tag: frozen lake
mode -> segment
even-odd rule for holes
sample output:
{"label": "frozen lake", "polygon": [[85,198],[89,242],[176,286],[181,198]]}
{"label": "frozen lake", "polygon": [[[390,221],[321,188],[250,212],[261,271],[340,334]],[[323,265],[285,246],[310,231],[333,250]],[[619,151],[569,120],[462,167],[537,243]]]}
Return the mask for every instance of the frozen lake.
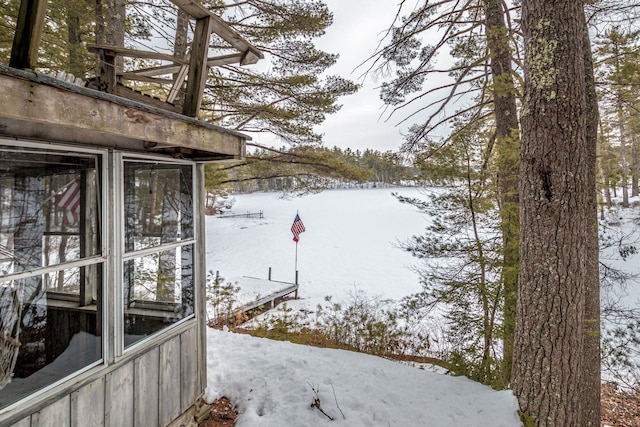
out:
{"label": "frozen lake", "polygon": [[242,276],[266,278],[271,266],[273,280],[294,282],[295,276],[295,260],[296,246],[290,229],[297,211],[307,230],[300,235],[298,247],[298,267],[301,298],[321,299],[330,294],[338,301],[348,296],[356,287],[370,296],[398,299],[420,290],[418,275],[411,267],[417,260],[399,248],[397,243],[424,231],[428,219],[412,206],[398,202],[391,194],[396,191],[405,196],[420,196],[420,190],[413,188],[355,189],[327,190],[322,193],[288,199],[279,198],[280,193],[258,193],[234,196],[236,201],[230,214],[264,211],[264,218],[225,218],[207,217],[207,270],[217,271],[226,279]]}

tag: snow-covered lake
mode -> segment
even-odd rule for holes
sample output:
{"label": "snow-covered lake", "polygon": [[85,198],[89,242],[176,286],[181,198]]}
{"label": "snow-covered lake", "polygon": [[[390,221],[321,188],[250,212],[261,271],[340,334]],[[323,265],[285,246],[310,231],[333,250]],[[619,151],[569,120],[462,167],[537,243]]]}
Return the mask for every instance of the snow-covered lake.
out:
{"label": "snow-covered lake", "polygon": [[418,275],[411,267],[417,260],[397,247],[398,243],[424,230],[428,219],[412,206],[398,202],[392,193],[398,191],[401,195],[420,197],[420,190],[412,188],[356,189],[328,190],[318,194],[282,200],[279,193],[258,193],[232,196],[237,200],[230,214],[264,211],[264,218],[207,218],[207,269],[218,272],[227,280],[242,276],[266,278],[271,267],[273,280],[294,282],[296,246],[290,229],[297,211],[306,229],[297,245],[300,297],[314,303],[331,294],[336,302],[347,299],[356,287],[368,295],[397,300],[420,290]]}

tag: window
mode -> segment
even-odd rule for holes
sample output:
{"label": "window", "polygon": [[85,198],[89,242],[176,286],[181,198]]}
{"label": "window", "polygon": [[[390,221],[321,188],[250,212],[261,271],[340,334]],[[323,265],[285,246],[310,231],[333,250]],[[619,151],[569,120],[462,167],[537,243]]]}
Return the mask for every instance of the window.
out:
{"label": "window", "polygon": [[0,146],[0,409],[5,407],[49,385],[102,359],[102,277],[105,260],[102,253],[100,186],[102,157],[97,154],[76,153]]}
{"label": "window", "polygon": [[123,267],[124,346],[127,347],[152,334],[193,315],[194,311],[194,268],[193,166],[189,164],[177,164],[124,161],[124,244]]}

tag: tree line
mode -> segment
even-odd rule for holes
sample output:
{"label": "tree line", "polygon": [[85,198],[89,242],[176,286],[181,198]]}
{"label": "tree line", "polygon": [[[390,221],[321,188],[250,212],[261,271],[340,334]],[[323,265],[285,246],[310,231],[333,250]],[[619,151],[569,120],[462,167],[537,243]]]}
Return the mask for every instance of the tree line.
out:
{"label": "tree line", "polygon": [[282,147],[278,149],[258,149],[248,154],[243,161],[225,165],[209,164],[206,168],[207,180],[206,187],[209,192],[219,191],[222,187],[232,192],[245,193],[257,191],[275,191],[289,193],[301,193],[319,191],[323,189],[350,186],[370,186],[385,185],[390,186],[413,185],[417,176],[417,169],[403,154],[391,151],[382,152],[369,149],[362,151],[334,147],[330,149],[322,147]]}

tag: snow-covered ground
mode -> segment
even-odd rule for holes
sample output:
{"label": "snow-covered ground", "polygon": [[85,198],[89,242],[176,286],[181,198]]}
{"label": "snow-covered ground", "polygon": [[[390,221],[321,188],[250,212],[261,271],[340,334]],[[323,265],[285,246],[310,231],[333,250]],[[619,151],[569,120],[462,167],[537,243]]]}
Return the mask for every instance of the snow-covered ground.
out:
{"label": "snow-covered ground", "polygon": [[[208,389],[205,397],[209,402],[226,395],[236,406],[239,412],[236,426],[241,427],[263,427],[344,426],[355,427],[388,426],[409,427],[418,426],[441,427],[461,426],[470,427],[513,427],[521,425],[517,413],[517,401],[510,391],[497,392],[488,387],[461,377],[453,377],[422,370],[373,356],[345,351],[311,347],[208,329]],[[319,406],[333,421],[310,405],[319,397]]]}
{"label": "snow-covered ground", "polygon": [[[455,378],[363,354],[283,343],[237,334],[208,330],[208,400],[228,396],[239,410],[237,426],[312,426],[325,425],[364,426],[519,426],[516,401],[511,392],[498,392],[464,378]],[[306,227],[298,245],[298,265],[301,300],[287,303],[295,310],[307,308],[311,311],[330,294],[336,302],[348,300],[355,287],[370,296],[396,300],[420,290],[417,274],[409,267],[416,261],[396,244],[425,229],[427,219],[415,208],[398,202],[391,193],[397,191],[406,196],[421,196],[417,189],[327,190],[319,194],[285,200],[272,192],[238,196],[231,214],[264,211],[264,218],[207,218],[207,268],[234,282],[237,276],[266,277],[271,266],[273,280],[293,282],[295,278],[295,246],[290,229],[297,211]],[[317,389],[321,408],[336,421],[331,421],[317,409],[310,407],[315,395],[313,389]],[[246,289],[251,294],[260,291]]]}
{"label": "snow-covered ground", "polygon": [[[463,378],[454,378],[366,355],[326,349],[319,349],[209,330],[208,399],[227,395],[239,409],[238,426],[312,426],[321,425],[376,426],[519,426],[516,401],[510,392],[497,392]],[[301,300],[287,303],[294,310],[312,311],[330,294],[335,302],[348,301],[355,288],[371,296],[396,300],[420,290],[417,273],[410,268],[416,260],[397,247],[397,243],[423,231],[429,220],[414,207],[399,203],[391,194],[394,190],[408,197],[420,197],[420,189],[333,190],[301,198],[281,199],[278,194],[268,193],[235,196],[236,202],[231,213],[264,212],[264,218],[207,218],[207,268],[232,281],[234,277],[247,276],[266,278],[271,266],[273,280],[294,282],[296,244],[292,240],[291,225],[297,211],[306,227],[298,246],[298,265]],[[638,254],[630,253],[626,261],[620,260],[615,248],[605,252],[606,262],[630,272],[640,270],[640,235],[636,229],[640,216],[640,208],[609,214],[609,224],[613,231],[630,234],[636,233]],[[636,280],[624,288],[610,289],[606,292],[629,307],[640,307],[640,286]],[[318,389],[322,409],[337,420],[332,422],[311,405],[314,398],[313,388]]]}

